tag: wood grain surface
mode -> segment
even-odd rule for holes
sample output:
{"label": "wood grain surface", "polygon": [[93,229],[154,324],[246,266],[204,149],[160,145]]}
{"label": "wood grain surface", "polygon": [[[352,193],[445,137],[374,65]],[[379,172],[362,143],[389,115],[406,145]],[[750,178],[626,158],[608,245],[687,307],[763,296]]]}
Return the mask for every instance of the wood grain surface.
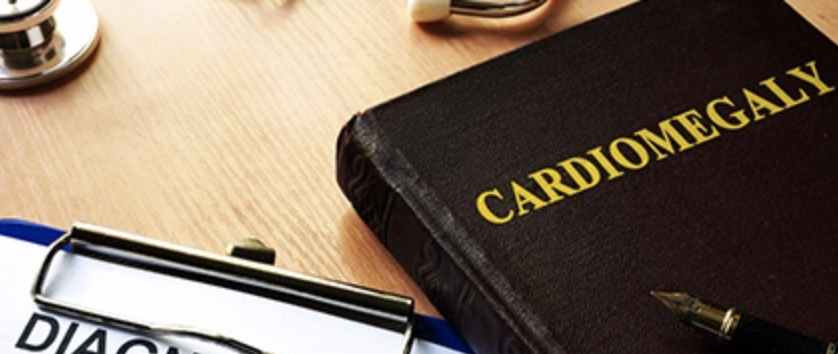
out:
{"label": "wood grain surface", "polygon": [[[627,5],[628,0],[554,0],[536,13],[507,20],[453,19],[441,24],[417,26],[406,17],[403,0],[220,0],[120,1],[93,0],[102,21],[102,43],[91,64],[71,80],[49,88],[0,96],[0,217],[19,218],[64,228],[79,220],[218,252],[235,239],[256,236],[277,249],[279,267],[414,296],[422,313],[437,313],[361,221],[339,190],[335,181],[335,145],[339,130],[352,114],[480,62]],[[838,0],[792,0],[793,6],[833,40],[838,40]]]}

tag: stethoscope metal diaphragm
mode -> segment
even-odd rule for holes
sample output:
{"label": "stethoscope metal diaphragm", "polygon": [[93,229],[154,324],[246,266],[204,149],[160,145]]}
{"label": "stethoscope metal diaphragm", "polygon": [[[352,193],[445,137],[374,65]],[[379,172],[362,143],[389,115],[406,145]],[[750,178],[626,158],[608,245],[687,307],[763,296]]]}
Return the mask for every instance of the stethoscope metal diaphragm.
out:
{"label": "stethoscope metal diaphragm", "polygon": [[12,90],[33,87],[54,81],[72,72],[86,62],[91,56],[99,42],[99,19],[90,0],[0,0],[0,90]]}

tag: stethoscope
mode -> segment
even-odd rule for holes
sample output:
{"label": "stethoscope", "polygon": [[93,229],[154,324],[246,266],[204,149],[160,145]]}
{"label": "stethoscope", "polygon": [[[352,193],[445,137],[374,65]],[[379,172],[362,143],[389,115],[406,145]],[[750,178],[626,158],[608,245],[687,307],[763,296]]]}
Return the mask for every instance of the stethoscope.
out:
{"label": "stethoscope", "polygon": [[0,0],[0,78],[0,90],[9,90],[27,88],[58,80],[70,73],[87,61],[97,46],[99,37],[99,23],[97,14],[89,0]]}
{"label": "stethoscope", "polygon": [[411,18],[417,22],[434,22],[443,20],[452,14],[485,17],[509,17],[525,13],[533,10],[544,4],[548,0],[509,0],[503,1],[481,0],[408,0],[408,12]]}
{"label": "stethoscope", "polygon": [[[0,0],[0,90],[13,90],[33,87],[61,79],[80,67],[90,59],[99,42],[99,19],[90,0]],[[442,20],[453,14],[487,17],[508,17],[531,11],[544,4],[546,0],[408,0],[408,12],[415,22],[430,22]]]}

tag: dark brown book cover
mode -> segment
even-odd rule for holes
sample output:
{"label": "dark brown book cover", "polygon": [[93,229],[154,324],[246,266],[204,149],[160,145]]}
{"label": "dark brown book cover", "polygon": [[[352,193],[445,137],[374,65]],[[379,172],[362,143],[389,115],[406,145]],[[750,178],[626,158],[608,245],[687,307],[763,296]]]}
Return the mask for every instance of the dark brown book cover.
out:
{"label": "dark brown book cover", "polygon": [[649,294],[651,290],[682,290],[741,309],[815,337],[837,340],[838,301],[838,91],[838,48],[782,1],[666,0],[642,2],[538,42],[358,114],[343,130],[338,141],[338,181],[357,211],[477,353],[726,353],[725,345],[681,324]]}

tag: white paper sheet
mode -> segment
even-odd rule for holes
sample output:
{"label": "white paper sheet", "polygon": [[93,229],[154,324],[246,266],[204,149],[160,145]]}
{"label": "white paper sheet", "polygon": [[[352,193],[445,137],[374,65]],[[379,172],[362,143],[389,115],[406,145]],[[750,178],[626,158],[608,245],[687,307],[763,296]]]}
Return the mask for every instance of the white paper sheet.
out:
{"label": "white paper sheet", "polygon": [[[252,295],[200,283],[72,255],[59,255],[47,283],[47,294],[68,302],[82,304],[86,307],[139,320],[206,329],[235,338],[275,354],[398,354],[404,339],[402,334]],[[157,337],[122,331],[43,311],[37,308],[30,297],[30,288],[46,251],[45,247],[0,236],[0,353],[19,354],[149,354],[236,353],[231,350],[209,343],[173,337]],[[413,349],[413,354],[457,354],[453,350],[417,339]]]}

